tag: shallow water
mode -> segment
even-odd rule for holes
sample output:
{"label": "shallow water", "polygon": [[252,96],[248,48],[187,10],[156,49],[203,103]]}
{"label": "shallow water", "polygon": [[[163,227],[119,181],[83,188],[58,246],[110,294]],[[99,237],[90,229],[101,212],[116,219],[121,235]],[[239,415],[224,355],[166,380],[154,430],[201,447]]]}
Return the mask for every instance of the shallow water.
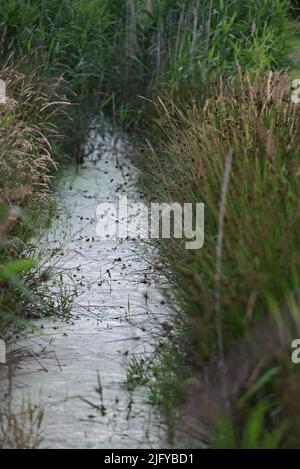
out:
{"label": "shallow water", "polygon": [[[98,239],[96,235],[96,208],[100,202],[115,201],[118,193],[126,193],[131,200],[139,200],[136,180],[137,172],[130,161],[123,141],[114,137],[105,142],[94,134],[91,142],[95,148],[80,170],[68,169],[60,181],[56,196],[59,215],[39,243],[52,253],[51,264],[55,264],[56,275],[52,288],[56,289],[61,280],[77,292],[72,308],[71,319],[39,320],[36,325],[43,328],[41,333],[36,333],[27,338],[24,344],[27,350],[26,359],[21,360],[14,371],[12,386],[13,408],[17,409],[23,398],[45,407],[45,415],[42,428],[44,448],[160,448],[167,445],[159,420],[146,401],[147,393],[145,388],[139,388],[131,395],[123,386],[126,376],[126,363],[132,353],[138,354],[151,351],[162,330],[161,325],[170,314],[163,300],[165,284],[161,271],[155,271],[156,253],[148,244],[137,239],[118,241]],[[98,376],[101,380],[102,394],[96,391]],[[87,400],[99,406],[99,410],[88,404]]]}

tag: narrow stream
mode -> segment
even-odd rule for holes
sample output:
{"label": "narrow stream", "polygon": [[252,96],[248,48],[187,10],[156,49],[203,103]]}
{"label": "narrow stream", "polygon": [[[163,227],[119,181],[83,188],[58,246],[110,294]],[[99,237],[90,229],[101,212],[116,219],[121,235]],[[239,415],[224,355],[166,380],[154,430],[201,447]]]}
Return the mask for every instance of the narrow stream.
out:
{"label": "narrow stream", "polygon": [[[167,446],[159,420],[147,402],[146,388],[137,389],[132,395],[124,386],[126,375],[126,363],[132,353],[139,354],[151,350],[169,313],[163,299],[165,283],[161,270],[155,268],[157,261],[154,250],[149,244],[138,239],[118,241],[98,239],[96,233],[96,210],[99,203],[116,201],[119,193],[126,193],[131,200],[139,200],[137,184],[137,171],[131,163],[126,146],[121,138],[113,137],[105,141],[94,133],[89,142],[95,148],[79,170],[69,168],[62,177],[56,195],[58,214],[51,227],[43,236],[40,244],[52,252],[51,264],[55,264],[53,286],[54,290],[63,278],[64,284],[77,291],[72,307],[72,316],[68,319],[39,320],[36,325],[42,328],[42,333],[36,333],[28,338],[24,345],[28,353],[18,364],[13,374],[12,389],[13,406],[17,407],[23,399],[44,406],[45,412],[42,429],[43,437],[42,448],[151,448]],[[100,409],[89,405],[86,401],[96,404]],[[102,388],[97,390],[99,378]]]}

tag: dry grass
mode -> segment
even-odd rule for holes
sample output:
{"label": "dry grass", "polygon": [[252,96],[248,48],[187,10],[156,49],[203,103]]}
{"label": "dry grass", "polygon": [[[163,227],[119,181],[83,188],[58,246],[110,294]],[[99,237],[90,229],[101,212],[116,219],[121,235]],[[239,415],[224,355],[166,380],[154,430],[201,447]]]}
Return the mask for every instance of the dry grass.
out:
{"label": "dry grass", "polygon": [[2,105],[0,109],[0,182],[2,191],[12,191],[19,187],[22,192],[24,187],[30,187],[40,202],[47,203],[51,174],[56,167],[56,163],[51,155],[51,142],[57,135],[57,131],[53,123],[56,115],[66,103],[59,95],[61,91],[61,79],[53,80],[51,84],[46,84],[41,81],[42,69],[37,68],[34,73],[22,74],[10,67],[5,67],[1,72],[1,76],[7,85],[8,100],[6,105]]}
{"label": "dry grass", "polygon": [[[175,319],[183,334],[184,352],[187,367],[184,373],[201,373],[206,365],[210,368],[220,359],[220,343],[224,345],[225,365],[232,352],[245,356],[242,345],[246,337],[252,348],[249,359],[248,379],[255,370],[254,364],[261,358],[263,362],[256,376],[257,380],[276,364],[282,376],[286,372],[293,382],[298,380],[297,370],[292,367],[286,369],[290,351],[289,338],[284,341],[286,353],[284,360],[265,350],[258,341],[257,326],[261,329],[261,337],[268,329],[264,318],[272,316],[276,331],[280,331],[285,320],[292,315],[295,320],[299,319],[300,231],[299,200],[300,108],[291,102],[290,82],[286,73],[274,72],[251,74],[238,71],[238,75],[225,83],[221,80],[210,90],[206,100],[202,104],[193,100],[184,108],[166,97],[156,99],[156,127],[162,137],[148,153],[148,163],[144,174],[153,194],[160,188],[159,199],[177,202],[204,202],[206,207],[205,245],[201,251],[187,252],[182,244],[175,240],[164,244],[162,254],[174,269],[173,281],[177,283],[178,299],[185,313]],[[272,378],[258,396],[253,397],[249,409],[253,408],[256,399],[263,399],[270,393],[274,399],[278,420],[286,418],[291,421],[293,416],[281,402],[276,378]],[[226,204],[222,218],[222,253],[217,249],[220,227],[220,204],[224,173],[229,147],[234,150],[230,178],[226,190]],[[248,384],[239,385],[239,377],[233,373],[229,381],[224,378],[226,395],[235,395],[234,407],[238,399],[247,390]],[[229,359],[241,371],[241,364]],[[216,284],[216,265],[220,266]],[[219,397],[220,386],[215,385],[216,392]],[[218,310],[216,315],[216,293],[218,297]],[[293,308],[287,308],[292,298]],[[270,341],[276,350],[276,341]]]}

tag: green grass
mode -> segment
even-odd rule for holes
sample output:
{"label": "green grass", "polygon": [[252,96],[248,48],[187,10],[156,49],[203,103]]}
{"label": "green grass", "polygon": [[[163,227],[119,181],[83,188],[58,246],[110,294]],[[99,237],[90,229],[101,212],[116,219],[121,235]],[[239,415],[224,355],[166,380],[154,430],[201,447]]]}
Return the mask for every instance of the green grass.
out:
{"label": "green grass", "polygon": [[[282,380],[289,378],[297,383],[300,377],[296,367],[290,367],[290,339],[299,333],[299,309],[298,304],[300,267],[298,250],[299,242],[299,169],[300,137],[298,124],[300,108],[292,104],[288,77],[278,72],[248,73],[238,71],[237,76],[226,84],[220,83],[210,88],[205,107],[192,101],[184,109],[170,98],[160,98],[156,103],[158,129],[151,132],[161,136],[159,142],[155,141],[156,155],[152,151],[147,153],[148,158],[144,173],[151,193],[159,191],[159,201],[204,202],[206,209],[206,237],[204,249],[197,251],[186,251],[183,244],[175,240],[163,243],[162,256],[173,269],[172,281],[176,282],[176,294],[184,312],[176,320],[179,331],[188,347],[188,354],[185,358],[187,369],[198,376],[204,367],[218,362],[230,369],[225,372],[225,378],[220,377],[217,369],[210,371],[217,382],[214,391],[225,382],[235,419],[243,426],[257,403],[263,398],[275,397],[275,417],[268,417],[269,433],[286,421],[294,424],[293,417],[282,398],[278,380],[275,376],[253,396],[251,402],[238,407],[238,399],[245,393],[253,374],[258,379],[275,364],[281,371]],[[229,147],[233,148],[233,161],[226,201],[222,252],[218,250],[219,236],[221,228],[219,219],[221,190]],[[220,390],[215,399],[227,409]],[[287,446],[291,441],[287,429],[282,440]],[[244,366],[245,375],[240,383],[238,370]],[[222,269],[219,282],[216,277],[219,262]],[[277,340],[278,335],[284,337],[281,342]]]}
{"label": "green grass", "polygon": [[138,95],[149,96],[155,88],[165,86],[173,93],[181,93],[182,86],[196,88],[201,93],[201,83],[213,79],[222,72],[232,73],[238,60],[242,67],[283,67],[287,65],[295,30],[289,18],[290,1],[284,0],[263,0],[259,2],[252,0],[246,3],[241,0],[182,1],[176,0],[73,0],[26,0],[19,2],[12,0],[3,0],[0,15],[0,26],[4,32],[2,42],[4,57],[13,50],[16,57],[35,55],[37,60],[52,74],[63,74],[74,103],[85,111],[78,120],[78,109],[74,110],[77,123],[67,147],[75,153],[86,126],[86,112],[89,116],[95,111],[103,108],[117,119],[119,123],[128,128],[138,124],[141,105]]}

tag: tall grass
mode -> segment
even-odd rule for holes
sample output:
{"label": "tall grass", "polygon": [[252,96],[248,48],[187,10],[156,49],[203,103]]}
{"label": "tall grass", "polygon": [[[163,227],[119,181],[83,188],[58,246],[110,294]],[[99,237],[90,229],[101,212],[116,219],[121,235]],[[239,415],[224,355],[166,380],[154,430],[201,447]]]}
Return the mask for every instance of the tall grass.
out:
{"label": "tall grass", "polygon": [[[199,98],[203,93],[203,88],[221,74],[227,76],[234,72],[237,62],[245,69],[285,68],[289,63],[291,45],[295,36],[295,29],[289,18],[290,2],[285,0],[269,0],[244,2],[239,0],[224,1],[220,0],[203,1],[199,0],[180,1],[176,0],[150,0],[146,1],[128,0],[124,18],[121,24],[121,39],[124,43],[125,53],[123,58],[116,56],[118,74],[113,82],[113,91],[117,97],[117,103],[127,103],[127,120],[131,123],[137,116],[137,111],[141,106],[141,101],[136,101],[136,95],[151,96],[158,89],[163,89],[175,96],[185,99],[185,90],[194,94],[195,98]],[[127,87],[120,92],[119,79]]]}
{"label": "tall grass", "polygon": [[[151,191],[159,189],[160,200],[183,202],[204,202],[206,209],[206,241],[203,250],[193,252],[185,250],[184,245],[175,240],[164,244],[162,254],[173,269],[178,299],[185,314],[175,320],[183,334],[188,353],[185,357],[186,367],[200,377],[204,366],[209,368],[220,360],[218,344],[224,344],[225,361],[222,368],[224,375],[216,368],[211,374],[212,383],[207,393],[222,413],[229,410],[241,427],[237,431],[242,431],[255,403],[272,396],[272,412],[268,414],[266,428],[282,424],[285,419],[294,425],[294,416],[281,394],[280,378],[286,382],[285,396],[291,383],[297,387],[299,383],[299,374],[290,359],[290,340],[299,333],[299,283],[300,267],[298,251],[300,227],[299,208],[299,168],[300,138],[298,122],[300,109],[291,102],[289,78],[282,72],[246,73],[238,69],[236,76],[225,84],[222,79],[210,90],[204,106],[192,100],[185,108],[178,107],[174,100],[160,97],[156,102],[158,133],[161,137],[156,146],[156,157],[150,150],[145,173]],[[226,194],[223,222],[222,249],[220,253],[217,248],[220,231],[220,199],[229,147],[234,153]],[[275,366],[279,374],[270,375],[268,380],[251,395],[251,403],[239,405],[239,400],[253,384]],[[290,433],[286,430],[283,440],[285,445],[294,444],[293,432],[299,435],[298,425]],[[198,393],[197,408],[200,415],[201,401],[208,403],[201,389]],[[217,281],[216,268],[219,262],[219,276]],[[216,310],[216,294],[218,294],[218,310]],[[226,382],[224,398],[222,383]]]}
{"label": "tall grass", "polygon": [[[40,69],[28,70],[27,74],[20,73],[8,65],[1,69],[1,78],[6,81],[8,98],[6,104],[0,105],[0,186],[1,190],[0,201],[0,303],[1,310],[0,319],[0,330],[2,335],[8,325],[18,320],[22,309],[21,305],[26,296],[24,286],[18,277],[25,271],[29,271],[35,264],[32,260],[23,259],[22,253],[24,245],[33,229],[41,225],[41,220],[47,217],[50,187],[52,175],[57,166],[52,153],[52,146],[58,137],[54,123],[57,115],[63,112],[63,108],[67,104],[64,97],[60,95],[60,79],[51,78],[47,83],[42,81],[39,75]],[[23,58],[22,65],[28,65],[27,61]]]}
{"label": "tall grass", "polygon": [[85,134],[84,127],[87,127],[87,121],[99,101],[103,71],[103,56],[109,57],[106,40],[110,39],[107,33],[110,23],[107,11],[108,2],[94,0],[87,2],[76,0],[71,2],[67,0],[62,1],[28,0],[20,2],[3,0],[0,13],[0,26],[2,30],[2,47],[4,60],[8,55],[13,54],[13,61],[19,65],[20,71],[26,73],[31,64],[21,65],[24,57],[30,58],[32,68],[38,67],[41,81],[46,81],[51,77],[61,75],[64,81],[65,91],[73,106],[69,110],[70,119],[59,120],[58,124],[65,141],[65,153],[77,157],[80,151]]}

